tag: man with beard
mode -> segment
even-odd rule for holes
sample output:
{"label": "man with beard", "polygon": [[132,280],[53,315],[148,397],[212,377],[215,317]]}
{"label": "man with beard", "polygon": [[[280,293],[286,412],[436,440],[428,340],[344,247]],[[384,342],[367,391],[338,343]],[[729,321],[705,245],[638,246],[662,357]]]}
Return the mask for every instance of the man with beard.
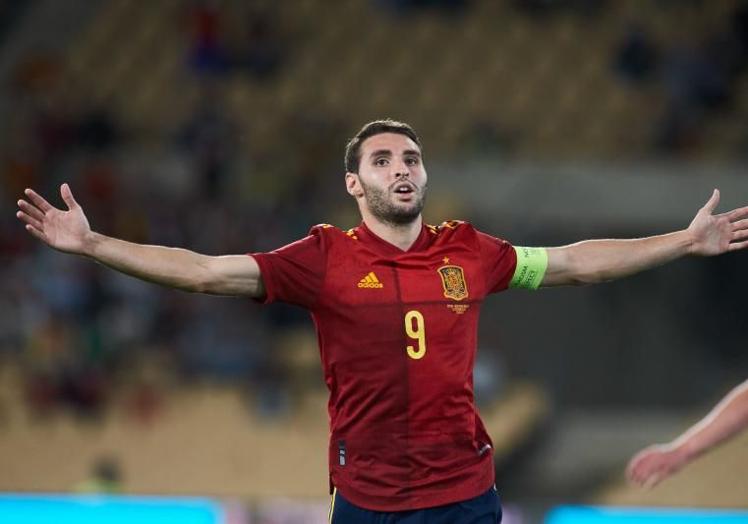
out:
{"label": "man with beard", "polygon": [[549,249],[519,247],[476,230],[469,223],[454,221],[437,226],[424,225],[421,214],[428,183],[419,138],[409,125],[385,119],[366,124],[346,147],[346,191],[356,199],[363,221],[347,232],[328,225],[314,226],[307,237],[270,253],[215,257],[185,250],[135,244],[93,233],[67,185],[60,189],[69,211],[58,210],[30,189],[17,214],[30,233],[56,249],[88,256],[119,271],[153,282],[193,292],[249,296],[265,302],[284,301],[310,310],[317,330],[326,384],[329,388],[331,519],[332,523],[495,524],[502,516],[495,488],[491,441],[474,406],[472,378],[480,305],[487,295],[510,287],[527,288],[594,283],[626,276],[686,255],[714,255],[746,247],[748,207],[712,216],[720,198],[717,190],[685,230],[636,240],[597,240]]}

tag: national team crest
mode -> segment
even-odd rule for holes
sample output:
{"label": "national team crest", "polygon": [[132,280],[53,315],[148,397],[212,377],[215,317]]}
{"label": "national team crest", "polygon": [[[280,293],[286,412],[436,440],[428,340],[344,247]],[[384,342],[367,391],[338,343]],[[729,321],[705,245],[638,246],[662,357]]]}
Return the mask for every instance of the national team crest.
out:
{"label": "national team crest", "polygon": [[462,300],[468,297],[468,290],[462,267],[454,265],[446,265],[441,267],[437,270],[441,278],[445,297],[458,301]]}

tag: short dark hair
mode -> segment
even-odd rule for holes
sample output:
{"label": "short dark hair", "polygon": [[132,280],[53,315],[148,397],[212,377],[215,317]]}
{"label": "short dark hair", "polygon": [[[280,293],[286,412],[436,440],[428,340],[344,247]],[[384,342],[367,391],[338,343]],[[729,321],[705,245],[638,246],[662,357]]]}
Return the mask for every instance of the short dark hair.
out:
{"label": "short dark hair", "polygon": [[389,119],[383,119],[370,122],[363,126],[361,130],[347,143],[345,150],[345,167],[347,172],[354,173],[358,173],[361,156],[360,150],[362,144],[366,139],[379,134],[388,133],[393,133],[405,135],[411,139],[422,149],[421,143],[418,136],[411,126],[405,123]]}

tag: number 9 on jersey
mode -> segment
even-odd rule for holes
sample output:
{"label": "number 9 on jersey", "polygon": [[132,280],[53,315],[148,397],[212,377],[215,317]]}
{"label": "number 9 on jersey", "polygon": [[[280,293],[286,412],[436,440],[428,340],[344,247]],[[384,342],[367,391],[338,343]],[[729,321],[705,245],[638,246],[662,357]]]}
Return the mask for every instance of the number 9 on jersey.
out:
{"label": "number 9 on jersey", "polygon": [[410,358],[417,360],[423,358],[426,352],[425,324],[423,316],[418,310],[410,310],[405,315],[405,328],[407,336],[417,341],[417,346],[411,345],[406,345],[407,353]]}

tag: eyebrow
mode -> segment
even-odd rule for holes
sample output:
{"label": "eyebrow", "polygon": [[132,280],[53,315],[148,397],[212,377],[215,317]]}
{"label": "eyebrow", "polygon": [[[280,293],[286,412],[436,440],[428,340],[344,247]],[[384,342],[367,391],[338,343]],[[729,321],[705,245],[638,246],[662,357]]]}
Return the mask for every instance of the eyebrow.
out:
{"label": "eyebrow", "polygon": [[376,150],[372,152],[370,156],[372,157],[385,156],[390,157],[392,156],[392,152],[390,150],[386,149],[379,149],[381,150]]}
{"label": "eyebrow", "polygon": [[[381,156],[392,157],[393,155],[391,150],[387,149],[379,149],[381,150],[376,150],[371,153],[370,157],[377,157]],[[403,155],[410,155],[421,156],[421,153],[419,151],[412,149],[407,150],[403,151]]]}

